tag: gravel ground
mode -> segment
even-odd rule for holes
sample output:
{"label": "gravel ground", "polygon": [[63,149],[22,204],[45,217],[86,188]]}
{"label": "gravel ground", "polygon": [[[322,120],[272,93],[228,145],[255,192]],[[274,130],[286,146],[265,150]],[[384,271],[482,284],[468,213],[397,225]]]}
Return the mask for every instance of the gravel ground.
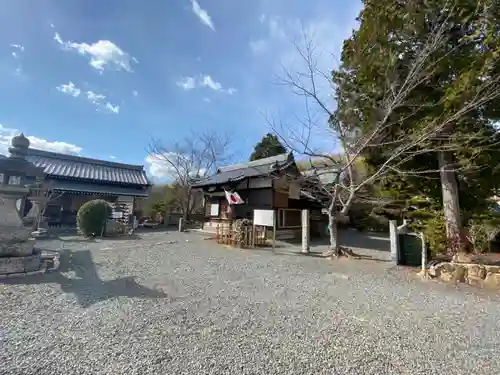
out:
{"label": "gravel ground", "polygon": [[195,233],[155,233],[133,240],[86,242],[44,242],[47,248],[62,248],[61,272],[35,277],[9,280],[0,284],[0,374],[25,374],[287,374],[498,374],[500,366],[500,298],[469,288],[456,288],[436,283],[415,281],[405,272],[391,268],[384,262],[347,260],[331,261],[281,251],[277,254],[261,250],[245,251],[218,247]]}

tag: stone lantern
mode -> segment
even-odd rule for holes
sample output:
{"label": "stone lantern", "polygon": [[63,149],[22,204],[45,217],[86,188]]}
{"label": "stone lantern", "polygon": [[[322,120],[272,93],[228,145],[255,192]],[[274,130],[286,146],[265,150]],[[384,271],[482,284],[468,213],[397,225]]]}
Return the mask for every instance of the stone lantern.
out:
{"label": "stone lantern", "polygon": [[22,134],[13,138],[9,151],[11,156],[0,159],[0,274],[12,274],[36,271],[40,268],[41,258],[40,253],[34,249],[35,241],[31,236],[31,229],[23,225],[22,216],[16,204],[17,200],[24,200],[30,192],[30,188],[26,186],[26,178],[43,177],[43,169],[37,167],[25,159],[26,154],[30,144],[29,140]]}

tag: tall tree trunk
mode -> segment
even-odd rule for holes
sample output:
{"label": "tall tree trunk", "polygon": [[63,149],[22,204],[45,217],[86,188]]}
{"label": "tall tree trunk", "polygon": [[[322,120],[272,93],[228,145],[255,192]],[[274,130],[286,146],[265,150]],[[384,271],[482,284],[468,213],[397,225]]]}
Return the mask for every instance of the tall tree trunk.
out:
{"label": "tall tree trunk", "polygon": [[448,245],[448,251],[456,255],[458,252],[465,251],[466,247],[462,235],[462,221],[459,202],[459,189],[455,171],[453,170],[454,158],[452,152],[438,152],[438,159],[442,191],[443,207]]}
{"label": "tall tree trunk", "polygon": [[335,185],[331,200],[328,207],[328,226],[330,242],[329,250],[327,254],[329,256],[334,256],[338,257],[340,254],[340,244],[338,232],[338,213],[337,209],[338,185]]}
{"label": "tall tree trunk", "polygon": [[328,228],[329,232],[330,244],[329,248],[333,253],[333,255],[338,256],[339,254],[340,244],[338,238],[338,224],[336,208],[333,202],[328,209]]}

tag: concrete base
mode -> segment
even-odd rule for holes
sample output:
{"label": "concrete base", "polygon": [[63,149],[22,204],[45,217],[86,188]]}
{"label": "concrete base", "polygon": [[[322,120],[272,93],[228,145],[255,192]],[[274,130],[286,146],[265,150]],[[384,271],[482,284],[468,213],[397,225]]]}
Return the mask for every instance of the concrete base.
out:
{"label": "concrete base", "polygon": [[28,256],[23,256],[15,257],[17,256],[5,257],[0,257],[0,274],[6,274],[27,272],[31,272],[36,271],[40,269],[41,261],[41,254],[42,253],[38,252]]}
{"label": "concrete base", "polygon": [[9,240],[2,241],[0,245],[0,257],[24,257],[32,255],[35,243],[34,239],[21,240],[23,241],[13,240],[9,241]]}

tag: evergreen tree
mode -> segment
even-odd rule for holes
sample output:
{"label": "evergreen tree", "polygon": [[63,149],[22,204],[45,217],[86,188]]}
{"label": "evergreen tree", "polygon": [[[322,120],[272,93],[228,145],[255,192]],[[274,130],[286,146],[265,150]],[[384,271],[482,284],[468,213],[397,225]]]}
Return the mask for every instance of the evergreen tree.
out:
{"label": "evergreen tree", "polygon": [[[337,88],[338,110],[336,119],[344,122],[347,127],[360,129],[362,135],[368,134],[382,115],[377,109],[384,107],[389,92],[398,92],[407,82],[407,77],[412,74],[410,62],[420,57],[433,42],[432,51],[426,60],[417,84],[412,87],[404,103],[397,108],[391,108],[391,117],[384,135],[385,146],[381,148],[379,139],[376,148],[367,147],[364,151],[366,160],[374,169],[383,164],[392,153],[401,137],[426,127],[428,123],[446,118],[452,119],[432,141],[421,146],[421,152],[407,159],[402,154],[399,166],[382,183],[387,188],[407,196],[421,194],[443,203],[446,186],[448,195],[460,195],[460,206],[467,212],[484,208],[484,202],[498,189],[500,152],[498,145],[500,138],[493,124],[498,117],[500,106],[499,93],[484,94],[493,87],[498,87],[500,68],[498,57],[500,52],[500,3],[495,0],[457,0],[453,2],[446,0],[414,0],[406,1],[380,0],[365,0],[363,9],[359,17],[360,27],[344,44],[340,68],[332,75]],[[455,221],[455,227],[460,224],[460,212],[452,212],[446,203],[444,207],[447,221]],[[444,166],[450,166],[459,173],[437,171]],[[469,105],[480,95],[486,100],[473,106]],[[437,36],[432,41],[429,35]]]}
{"label": "evergreen tree", "polygon": [[261,141],[256,144],[252,153],[250,157],[250,161],[261,159],[274,156],[288,152],[279,140],[277,136],[270,133],[267,133],[262,139]]}

